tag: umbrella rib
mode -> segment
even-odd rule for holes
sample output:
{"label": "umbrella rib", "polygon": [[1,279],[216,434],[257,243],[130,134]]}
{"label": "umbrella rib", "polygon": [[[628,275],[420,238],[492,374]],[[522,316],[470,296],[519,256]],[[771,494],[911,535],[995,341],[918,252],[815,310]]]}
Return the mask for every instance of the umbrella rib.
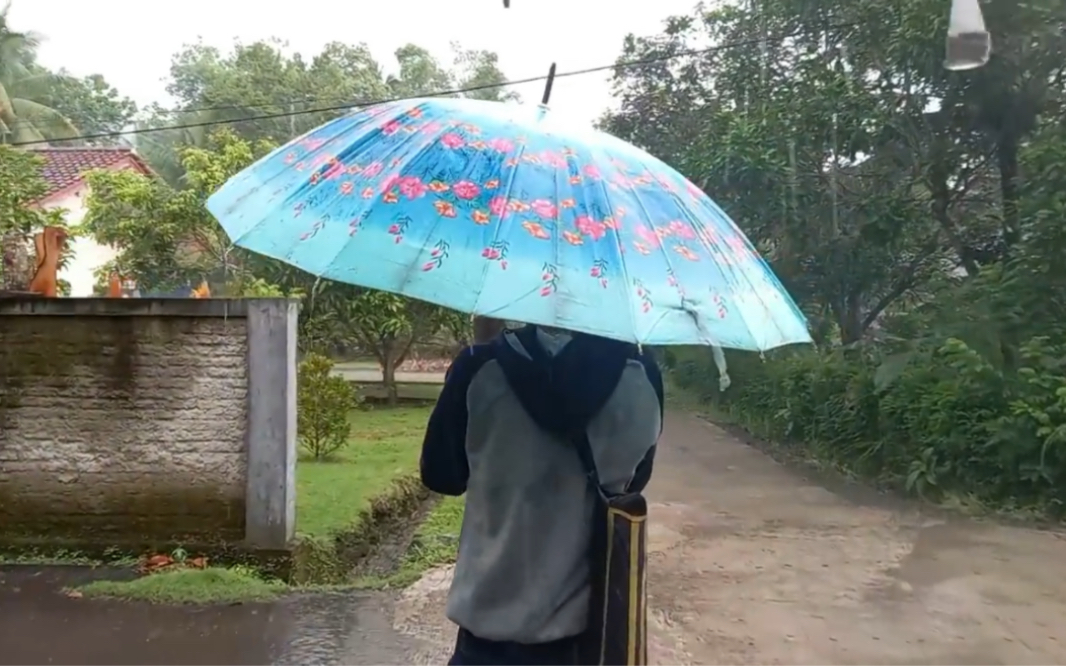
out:
{"label": "umbrella rib", "polygon": [[[433,223],[425,237],[422,248],[413,260],[408,264],[407,269],[399,283],[395,293],[403,295],[406,287],[413,277],[418,274],[419,259],[425,251],[426,245],[444,219],[442,215],[437,215],[434,219]],[[406,171],[417,174],[417,170],[410,168],[416,163],[419,158],[423,156],[428,149],[430,144],[426,144],[412,158],[404,163],[402,169],[398,168],[394,175],[398,176],[401,171]],[[413,141],[415,137],[412,135],[406,140]]]}
{"label": "umbrella rib", "polygon": [[[742,232],[732,220],[708,195],[707,200],[713,213],[724,221],[734,234],[746,239]],[[759,340],[760,352],[765,346],[765,337],[760,335],[751,325],[744,308],[738,308],[752,339]],[[760,291],[756,289],[752,279],[752,271],[740,271],[751,293],[758,294],[759,301],[765,306]],[[779,340],[785,341],[787,337],[781,327],[777,317],[768,317],[772,326],[777,330]],[[757,261],[764,262],[761,270],[770,271],[770,267],[761,256],[756,253]],[[779,285],[778,289],[785,290]]]}
{"label": "umbrella rib", "polygon": [[[626,186],[636,203],[636,205],[640,207],[645,219],[652,228],[655,229],[655,221],[652,220],[651,215],[641,199],[641,195],[634,189],[632,184],[627,181]],[[618,261],[621,265],[621,269],[626,277],[626,290],[634,288],[629,277],[629,270],[626,264],[626,256],[621,251],[621,236],[616,228],[615,232],[618,236]],[[636,312],[627,298],[626,303],[629,307],[629,318],[632,323],[633,338],[636,338]],[[603,191],[603,197],[610,202],[611,196],[608,194],[607,187],[601,180],[600,187]],[[649,336],[655,326],[647,330]],[[637,339],[635,344],[640,344],[644,341]],[[665,265],[669,266],[669,261],[667,260]],[[656,322],[656,327],[660,322]],[[614,211],[613,205],[611,210]]]}
{"label": "umbrella rib", "polygon": [[[504,201],[504,207],[499,215],[498,224],[494,225],[495,229],[491,243],[498,242],[505,224],[511,224],[515,215],[509,215],[507,206],[509,202],[518,171],[521,167],[520,160],[525,151],[525,144],[520,144],[515,158],[515,167],[512,171],[503,191]],[[485,293],[484,286],[487,274],[492,262],[484,262],[482,273],[478,286],[477,293],[471,313],[476,315],[480,307],[481,297]],[[493,311],[497,311],[516,302],[512,301]]]}

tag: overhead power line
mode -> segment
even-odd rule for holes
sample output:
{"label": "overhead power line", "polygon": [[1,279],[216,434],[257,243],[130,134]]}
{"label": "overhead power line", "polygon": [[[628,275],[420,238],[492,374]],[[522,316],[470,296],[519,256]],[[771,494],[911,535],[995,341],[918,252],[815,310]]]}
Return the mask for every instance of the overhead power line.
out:
{"label": "overhead power line", "polygon": [[[343,111],[420,98],[456,95],[546,81],[549,77],[545,75],[420,94],[368,100],[279,112],[249,115],[236,118],[209,120],[153,127],[141,127],[128,130],[80,135],[66,139],[25,141],[8,144],[14,146],[25,146],[58,143],[69,141],[85,141],[154,133],[158,132],[286,118],[310,114]],[[616,62],[588,68],[556,73],[554,79],[580,76],[612,70],[621,70],[643,67],[671,61],[678,58],[702,55],[743,46],[764,45],[768,40],[764,37],[745,40],[740,40],[702,49],[681,51],[660,57]],[[815,32],[821,34],[827,29],[832,30],[853,27],[855,23],[833,24],[817,31],[799,31],[782,36],[772,41],[778,42]],[[222,107],[204,107],[197,109],[173,109],[174,113],[245,108],[231,105]]]}

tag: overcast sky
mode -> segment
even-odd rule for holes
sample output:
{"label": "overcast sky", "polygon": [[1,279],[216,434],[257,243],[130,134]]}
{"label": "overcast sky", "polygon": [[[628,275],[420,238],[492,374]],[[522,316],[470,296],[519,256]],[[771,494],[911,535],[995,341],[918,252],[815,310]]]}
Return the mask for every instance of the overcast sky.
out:
{"label": "overcast sky", "polygon": [[[352,0],[321,0],[289,3],[245,0],[186,0],[180,3],[155,4],[141,0],[14,0],[9,17],[14,30],[37,29],[47,38],[40,52],[41,63],[52,68],[65,67],[76,74],[102,73],[115,87],[142,105],[158,100],[170,106],[163,84],[172,54],[197,38],[225,49],[235,37],[245,42],[276,36],[286,39],[293,49],[310,55],[330,41],[366,42],[387,71],[393,66],[392,52],[407,42],[424,46],[443,60],[449,58],[449,41],[458,40],[463,47],[494,50],[499,54],[502,69],[510,80],[546,74],[552,60],[561,72],[609,64],[621,53],[622,40],[627,33],[648,34],[660,32],[663,18],[691,10],[697,0],[666,0],[621,2],[608,0],[512,0],[512,8],[504,10],[501,0],[415,0],[383,2]],[[551,108],[574,122],[591,122],[611,103],[606,73],[559,79],[553,89]],[[526,101],[539,101],[542,83],[515,87]]]}

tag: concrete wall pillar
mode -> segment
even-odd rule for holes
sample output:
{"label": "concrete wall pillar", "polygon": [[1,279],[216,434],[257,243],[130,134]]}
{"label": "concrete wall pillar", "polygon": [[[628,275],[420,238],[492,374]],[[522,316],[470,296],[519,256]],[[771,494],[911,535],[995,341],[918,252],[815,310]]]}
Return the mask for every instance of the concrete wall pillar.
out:
{"label": "concrete wall pillar", "polygon": [[284,299],[246,299],[248,346],[248,396],[246,544],[255,549],[285,549],[295,536],[295,468],[297,452],[297,396],[297,327],[298,303]]}

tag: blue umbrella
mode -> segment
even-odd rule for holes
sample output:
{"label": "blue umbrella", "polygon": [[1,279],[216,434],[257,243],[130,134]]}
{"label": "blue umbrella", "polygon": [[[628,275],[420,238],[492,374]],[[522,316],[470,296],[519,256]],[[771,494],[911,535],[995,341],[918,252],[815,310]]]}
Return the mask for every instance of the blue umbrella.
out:
{"label": "blue umbrella", "polygon": [[237,246],[283,261],[323,278],[396,293],[477,315],[554,326],[642,344],[706,344],[758,351],[811,340],[803,315],[740,230],[710,198],[668,165],[614,137],[591,129],[567,127],[543,108],[463,99],[429,98],[386,103],[336,119],[272,152],[231,179],[206,204]]}

